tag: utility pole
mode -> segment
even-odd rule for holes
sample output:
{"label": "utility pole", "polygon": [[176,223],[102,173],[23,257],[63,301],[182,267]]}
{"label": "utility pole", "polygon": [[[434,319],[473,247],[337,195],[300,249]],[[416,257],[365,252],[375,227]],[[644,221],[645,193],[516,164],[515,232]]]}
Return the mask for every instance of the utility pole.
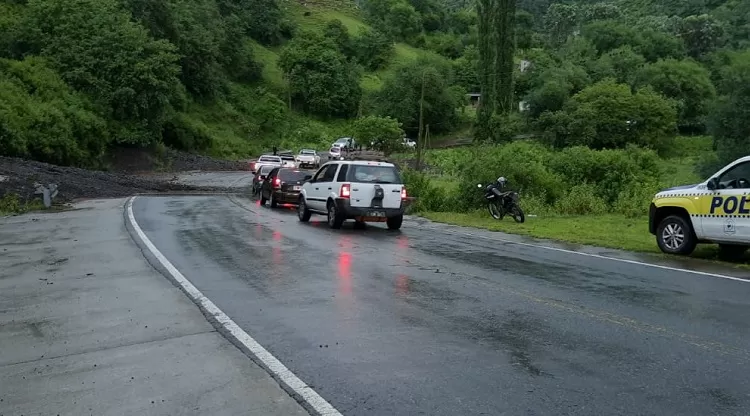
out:
{"label": "utility pole", "polygon": [[421,96],[420,100],[419,123],[418,142],[417,149],[416,170],[421,172],[422,156],[422,148],[424,141],[424,107],[425,85],[426,84],[425,77],[425,70],[423,70],[422,79]]}

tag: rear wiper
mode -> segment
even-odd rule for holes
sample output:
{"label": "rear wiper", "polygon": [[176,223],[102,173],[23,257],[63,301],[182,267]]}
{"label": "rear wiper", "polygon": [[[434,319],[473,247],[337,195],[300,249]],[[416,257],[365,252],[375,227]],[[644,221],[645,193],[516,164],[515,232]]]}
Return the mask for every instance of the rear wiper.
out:
{"label": "rear wiper", "polygon": [[394,182],[390,181],[374,181],[371,183],[382,184],[391,184]]}

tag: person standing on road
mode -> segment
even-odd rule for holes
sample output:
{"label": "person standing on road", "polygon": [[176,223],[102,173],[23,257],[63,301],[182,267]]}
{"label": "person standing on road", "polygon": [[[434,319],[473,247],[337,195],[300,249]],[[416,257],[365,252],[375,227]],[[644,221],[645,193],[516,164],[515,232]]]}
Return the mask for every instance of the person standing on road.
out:
{"label": "person standing on road", "polygon": [[274,145],[272,149],[273,151],[273,155],[277,155],[277,147]]}

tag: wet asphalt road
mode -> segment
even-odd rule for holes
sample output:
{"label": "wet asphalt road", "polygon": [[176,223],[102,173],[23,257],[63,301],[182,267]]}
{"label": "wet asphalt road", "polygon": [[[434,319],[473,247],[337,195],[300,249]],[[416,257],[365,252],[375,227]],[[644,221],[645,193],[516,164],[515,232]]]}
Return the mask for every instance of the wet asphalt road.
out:
{"label": "wet asphalt road", "polygon": [[347,223],[343,230],[329,230],[320,216],[308,224],[299,224],[293,210],[261,207],[249,199],[223,196],[176,196],[172,197],[139,197],[134,204],[135,218],[155,245],[193,284],[275,356],[345,415],[636,415],[745,415],[750,413],[750,283],[729,280],[495,241],[490,233],[467,237],[460,229],[418,220],[406,220],[401,232],[390,232],[378,224],[356,231]]}

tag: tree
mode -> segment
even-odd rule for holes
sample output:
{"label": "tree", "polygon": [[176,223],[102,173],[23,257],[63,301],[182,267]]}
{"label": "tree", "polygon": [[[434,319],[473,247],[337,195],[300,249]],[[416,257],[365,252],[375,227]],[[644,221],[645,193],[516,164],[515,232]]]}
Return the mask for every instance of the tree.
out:
{"label": "tree", "polygon": [[477,114],[477,122],[476,137],[479,141],[488,139],[491,135],[490,126],[492,117],[496,110],[496,90],[495,73],[496,51],[495,47],[497,34],[493,29],[495,22],[495,0],[477,0],[478,25],[479,81],[481,97]]}
{"label": "tree", "polygon": [[20,61],[0,59],[0,154],[10,156],[29,157],[46,162],[64,165],[74,164],[91,167],[99,167],[102,154],[110,142],[105,121],[94,112],[91,104],[83,95],[72,90],[40,57],[30,57]]}
{"label": "tree", "polygon": [[686,46],[688,55],[694,58],[699,59],[720,47],[724,42],[723,38],[724,32],[719,22],[714,18],[708,15],[704,14],[696,16],[689,16],[682,20],[677,29],[677,35],[682,39]]}
{"label": "tree", "polygon": [[552,45],[558,45],[565,42],[570,35],[574,32],[578,25],[579,13],[578,7],[574,4],[554,3],[548,8],[544,18],[544,28],[549,40]]}
{"label": "tree", "polygon": [[603,20],[601,21],[595,21],[583,27],[582,32],[583,36],[591,40],[599,54],[603,54],[614,49],[627,45],[634,46],[641,44],[641,40],[637,32],[631,27],[625,24],[610,20]]}
{"label": "tree", "polygon": [[479,54],[478,50],[475,46],[471,45],[464,50],[463,55],[454,61],[454,66],[455,80],[456,84],[462,87],[466,93],[475,93],[480,91],[479,78],[478,79],[479,65]]}
{"label": "tree", "polygon": [[419,15],[414,7],[407,3],[403,2],[398,2],[390,8],[385,22],[389,31],[396,39],[405,40],[410,40],[420,32],[422,24]]}
{"label": "tree", "polygon": [[404,133],[398,120],[388,117],[368,116],[355,121],[353,127],[354,137],[361,143],[367,144],[374,143],[376,148],[382,151],[387,155],[397,150],[402,147],[402,140]]}
{"label": "tree", "polygon": [[[291,35],[291,27],[289,22],[285,20],[282,12],[276,0],[216,0],[222,13],[224,16],[235,15],[244,23],[244,30],[246,34],[259,42],[269,45],[277,45],[285,38]],[[150,0],[139,0],[142,1],[152,1]]]}
{"label": "tree", "polygon": [[577,93],[587,86],[590,82],[589,78],[584,69],[576,65],[568,63],[563,64],[545,69],[538,72],[533,72],[533,77],[530,82],[531,88],[525,99],[529,104],[530,108],[530,116],[535,117],[545,112],[561,110],[572,94]]}
{"label": "tree", "polygon": [[292,99],[299,103],[305,112],[325,117],[349,117],[356,114],[362,93],[359,81],[359,72],[346,59],[333,41],[315,33],[306,33],[294,38],[285,48],[280,55],[279,65],[287,78]]}
{"label": "tree", "polygon": [[670,140],[674,135],[676,128],[677,113],[672,102],[664,98],[649,88],[644,88],[633,94],[629,85],[617,84],[614,80],[608,79],[595,84],[574,95],[561,111],[543,113],[538,124],[545,132],[545,137],[552,144],[559,147],[583,145],[597,149],[614,148],[623,148],[630,144],[648,147],[661,152],[667,151]]}
{"label": "tree", "polygon": [[592,80],[599,81],[608,78],[614,78],[618,83],[633,84],[637,73],[646,64],[646,59],[635,51],[631,46],[627,45],[610,51],[601,56],[592,66]]}
{"label": "tree", "polygon": [[721,71],[721,83],[718,88],[722,94],[710,115],[710,130],[714,138],[720,164],[725,164],[739,157],[747,155],[747,150],[750,146],[750,97],[750,51],[736,52],[729,55],[729,63]]}
{"label": "tree", "polygon": [[495,16],[496,46],[494,71],[496,79],[496,89],[495,93],[496,105],[496,111],[503,115],[507,115],[514,109],[513,102],[513,77],[515,42],[515,28],[516,0],[494,0],[497,2]]}
{"label": "tree", "polygon": [[393,55],[395,51],[393,43],[390,39],[381,32],[374,30],[364,29],[352,41],[352,49],[355,50],[357,62],[368,70],[374,71],[382,68],[386,65]]}
{"label": "tree", "polygon": [[352,40],[347,28],[343,24],[339,19],[335,19],[330,21],[329,21],[323,29],[323,36],[333,41],[338,47],[340,52],[347,57],[352,57],[356,54],[353,49]]}
{"label": "tree", "polygon": [[72,87],[93,97],[102,114],[108,121],[111,134],[118,142],[143,145],[159,140],[162,125],[174,102],[180,102],[182,88],[177,77],[179,72],[178,59],[173,46],[166,41],[156,41],[150,38],[145,28],[131,20],[130,14],[122,10],[117,0],[28,0],[28,20],[23,23],[31,52],[49,58],[50,63]]}
{"label": "tree", "polygon": [[424,84],[424,123],[430,125],[430,131],[435,133],[449,131],[456,126],[457,118],[456,109],[464,96],[462,91],[451,88],[453,76],[450,65],[440,60],[421,58],[416,61],[404,64],[394,70],[394,74],[385,80],[382,88],[376,97],[378,113],[397,119],[403,123],[403,128],[411,135],[415,135],[419,130],[419,120],[420,98]]}
{"label": "tree", "polygon": [[703,131],[710,104],[716,96],[716,90],[710,79],[710,72],[693,60],[681,60],[667,59],[645,66],[638,75],[636,85],[641,86],[651,85],[655,90],[663,95],[676,101],[678,110],[678,125],[682,131]]}

